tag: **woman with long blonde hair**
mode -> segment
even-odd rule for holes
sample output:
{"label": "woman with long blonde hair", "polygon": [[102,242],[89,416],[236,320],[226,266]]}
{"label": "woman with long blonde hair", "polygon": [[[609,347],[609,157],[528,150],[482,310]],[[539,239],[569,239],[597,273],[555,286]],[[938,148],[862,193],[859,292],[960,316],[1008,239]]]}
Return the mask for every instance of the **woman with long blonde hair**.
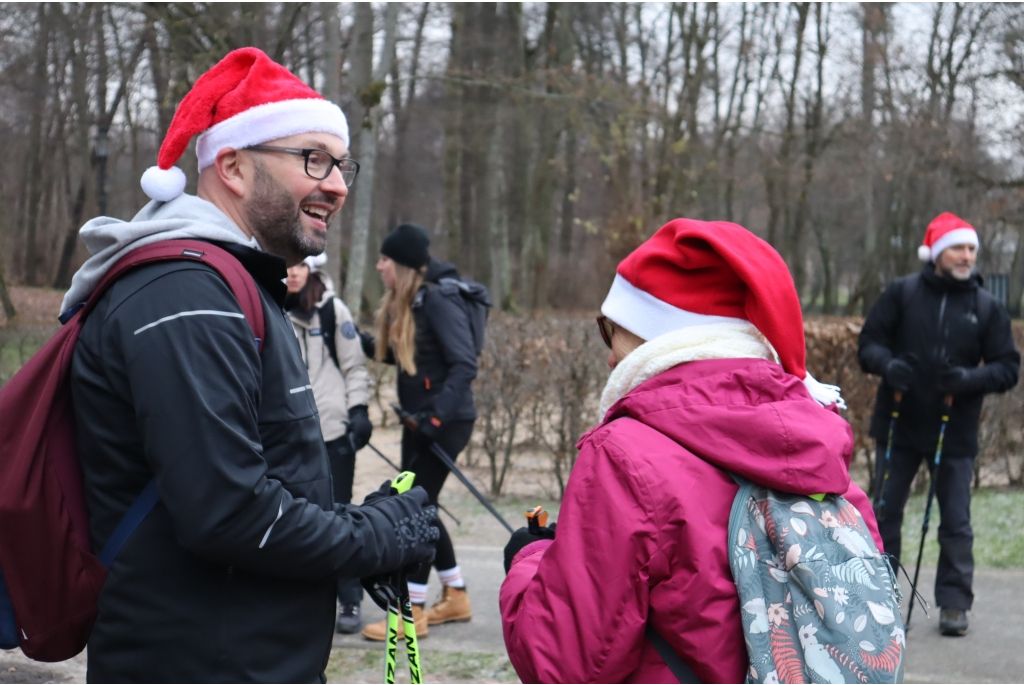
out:
{"label": "woman with long blonde hair", "polygon": [[[455,460],[469,442],[476,416],[471,384],[477,373],[477,355],[467,306],[459,289],[460,277],[453,265],[429,256],[429,238],[424,228],[411,224],[401,224],[385,237],[377,267],[386,290],[376,317],[378,336],[372,348],[376,360],[398,366],[398,398],[404,412],[412,418],[404,423],[402,441],[402,468],[416,473],[416,485],[423,487],[434,505],[448,475],[448,469],[431,451],[431,443],[436,443]],[[471,620],[471,607],[449,534],[442,524],[434,565],[444,592],[428,612],[424,610],[430,566],[410,577],[409,590],[418,638],[428,635],[428,625]],[[362,634],[373,641],[386,639],[386,622],[368,625]]]}

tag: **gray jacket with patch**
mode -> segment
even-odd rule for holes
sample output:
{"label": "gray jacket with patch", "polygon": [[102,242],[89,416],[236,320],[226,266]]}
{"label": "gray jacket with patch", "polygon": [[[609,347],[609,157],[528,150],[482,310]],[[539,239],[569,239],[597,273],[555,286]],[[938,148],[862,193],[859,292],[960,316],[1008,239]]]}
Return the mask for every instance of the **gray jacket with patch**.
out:
{"label": "gray jacket with patch", "polygon": [[[321,430],[325,441],[330,441],[345,435],[348,429],[348,410],[359,405],[368,405],[370,397],[370,378],[357,331],[350,311],[341,299],[335,296],[331,280],[324,273],[311,273],[310,278],[320,278],[327,288],[316,308],[307,314],[295,309],[289,312],[308,373],[314,398],[320,415]],[[334,363],[326,346],[318,309],[326,305],[334,307],[336,324],[334,336],[339,364]]]}

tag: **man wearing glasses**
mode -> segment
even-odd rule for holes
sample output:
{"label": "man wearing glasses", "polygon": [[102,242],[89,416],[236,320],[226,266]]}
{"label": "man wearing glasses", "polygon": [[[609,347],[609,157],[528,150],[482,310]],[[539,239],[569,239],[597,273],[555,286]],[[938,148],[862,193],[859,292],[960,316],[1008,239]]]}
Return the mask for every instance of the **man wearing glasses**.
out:
{"label": "man wearing glasses", "polygon": [[[154,483],[159,499],[117,553],[98,601],[98,615],[88,643],[88,679],[93,682],[206,682],[223,681],[322,682],[332,642],[337,579],[374,576],[433,559],[437,537],[436,514],[421,487],[396,497],[371,495],[362,506],[333,504],[328,461],[308,376],[290,323],[283,312],[285,269],[325,249],[327,225],[341,208],[359,165],[347,157],[348,129],[343,113],[257,49],[245,48],[231,53],[198,80],[177,110],[154,167],[143,175],[142,187],[153,200],[130,223],[102,217],[89,222],[80,233],[93,255],[76,275],[62,309],[72,313],[118,259],[142,245],[176,239],[202,240],[224,249],[240,262],[256,284],[265,319],[264,339],[257,342],[233,292],[215,271],[200,260],[157,261],[127,273],[103,295],[83,326],[73,357],[71,383],[93,547],[101,550],[142,490]],[[174,165],[196,133],[200,173],[197,196],[184,194],[185,176]]]}

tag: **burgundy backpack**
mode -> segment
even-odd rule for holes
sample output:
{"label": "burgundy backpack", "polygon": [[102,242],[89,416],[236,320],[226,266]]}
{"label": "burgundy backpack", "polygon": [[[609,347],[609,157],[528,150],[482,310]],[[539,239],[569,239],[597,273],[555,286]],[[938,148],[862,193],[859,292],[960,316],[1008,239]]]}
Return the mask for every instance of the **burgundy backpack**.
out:
{"label": "burgundy backpack", "polygon": [[233,256],[212,244],[191,240],[171,240],[143,246],[124,256],[108,271],[88,300],[0,391],[0,644],[2,649],[20,646],[25,655],[38,661],[59,661],[71,658],[84,648],[97,613],[97,600],[109,566],[117,552],[159,498],[152,480],[124,517],[99,556],[92,549],[80,467],[76,445],[76,426],[69,380],[73,351],[84,321],[108,288],[129,270],[145,264],[173,260],[202,261],[217,271],[225,279],[240,305],[261,350],[264,333],[264,316],[259,293],[251,276]]}

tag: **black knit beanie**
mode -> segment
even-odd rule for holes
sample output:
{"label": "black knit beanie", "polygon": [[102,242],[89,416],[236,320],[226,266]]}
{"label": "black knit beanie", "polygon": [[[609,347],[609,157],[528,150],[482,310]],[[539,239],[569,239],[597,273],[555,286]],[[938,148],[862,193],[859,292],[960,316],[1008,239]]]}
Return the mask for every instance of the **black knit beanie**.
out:
{"label": "black knit beanie", "polygon": [[401,224],[392,230],[383,241],[380,252],[397,263],[413,269],[419,269],[428,264],[430,259],[428,249],[430,242],[429,237],[425,229],[415,224]]}

